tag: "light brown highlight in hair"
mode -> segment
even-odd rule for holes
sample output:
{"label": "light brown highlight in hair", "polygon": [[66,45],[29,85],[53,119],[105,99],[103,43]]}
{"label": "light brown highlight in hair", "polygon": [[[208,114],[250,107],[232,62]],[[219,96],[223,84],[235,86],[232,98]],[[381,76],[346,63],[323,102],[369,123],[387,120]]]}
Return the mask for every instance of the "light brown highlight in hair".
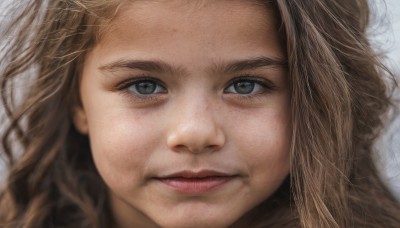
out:
{"label": "light brown highlight in hair", "polygon": [[374,53],[365,37],[369,18],[368,2],[359,0],[342,2],[320,0],[311,2],[299,1],[277,1],[286,35],[292,88],[292,109],[294,141],[292,145],[292,167],[291,171],[293,195],[302,227],[395,227],[399,225],[399,205],[384,186],[379,178],[372,160],[372,145],[383,126],[382,120],[390,105],[384,77],[390,75]]}
{"label": "light brown highlight in hair", "polygon": [[[110,223],[107,214],[107,199],[106,190],[93,165],[87,140],[73,129],[71,123],[71,115],[74,106],[78,104],[78,80],[84,55],[95,44],[98,31],[111,13],[110,7],[115,7],[115,1],[36,1],[25,2],[27,7],[23,9],[4,33],[16,36],[7,47],[2,62],[7,62],[1,77],[1,93],[5,111],[10,120],[10,125],[6,130],[2,138],[2,147],[9,160],[9,176],[5,187],[0,196],[0,227],[103,227]],[[19,76],[35,73],[31,77],[31,84],[24,85],[28,92],[19,106],[13,106],[12,88]],[[20,159],[14,157],[12,134],[15,135],[23,150]],[[23,124],[24,119],[27,124]]]}
{"label": "light brown highlight in hair", "polygon": [[[332,1],[327,0],[293,1],[288,0],[262,1],[269,8],[273,8],[280,19],[282,39],[287,49],[291,98],[291,112],[292,120],[291,175],[273,196],[249,213],[253,217],[254,224],[246,224],[252,227],[302,227],[307,228],[344,227],[400,227],[400,206],[384,185],[377,173],[372,157],[372,146],[384,125],[383,120],[391,104],[385,79],[391,75],[374,53],[366,37],[369,15],[367,0]],[[10,123],[2,136],[2,153],[8,158],[9,176],[0,194],[0,226],[8,228],[19,227],[111,227],[112,217],[108,207],[107,189],[94,166],[87,137],[80,135],[72,125],[71,115],[79,102],[79,79],[85,55],[107,31],[104,26],[113,18],[121,1],[99,0],[33,0],[28,2],[3,33],[14,37],[4,50],[4,54],[0,60],[3,66],[0,77],[2,102]],[[27,93],[19,103],[13,97],[16,81],[29,74],[31,83],[24,85]],[[21,151],[14,147],[14,137],[21,146]]]}

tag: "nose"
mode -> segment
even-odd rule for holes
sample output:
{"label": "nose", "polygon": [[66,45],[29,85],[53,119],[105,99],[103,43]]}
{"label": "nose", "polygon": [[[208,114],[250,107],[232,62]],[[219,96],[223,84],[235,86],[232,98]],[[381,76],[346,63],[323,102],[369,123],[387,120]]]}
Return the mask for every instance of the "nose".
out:
{"label": "nose", "polygon": [[170,130],[167,137],[167,144],[170,149],[175,152],[188,152],[197,154],[207,152],[214,152],[219,150],[225,145],[225,136],[217,117],[218,110],[211,103],[204,99],[202,102],[200,99],[191,99],[186,102],[183,102],[176,107],[174,113],[171,113]]}

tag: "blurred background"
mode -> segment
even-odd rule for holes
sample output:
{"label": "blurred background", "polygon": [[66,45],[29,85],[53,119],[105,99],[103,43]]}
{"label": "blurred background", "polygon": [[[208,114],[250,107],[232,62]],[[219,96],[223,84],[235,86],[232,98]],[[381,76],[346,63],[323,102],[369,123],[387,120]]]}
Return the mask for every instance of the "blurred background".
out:
{"label": "blurred background", "polygon": [[[372,4],[372,21],[370,29],[370,38],[372,43],[379,52],[386,55],[385,62],[397,77],[398,83],[400,82],[400,0],[369,0]],[[388,128],[380,141],[376,145],[377,154],[376,155],[378,167],[386,181],[399,200],[400,200],[400,107],[399,105],[397,112],[397,118],[389,124]],[[400,89],[398,89],[394,95],[396,98],[397,104],[400,104]]]}
{"label": "blurred background", "polygon": [[[400,74],[400,0],[369,0],[372,4],[372,21],[369,33],[370,38],[373,45],[379,52],[386,55],[385,62],[398,77]],[[377,152],[376,156],[378,166],[385,180],[400,200],[400,111],[399,113],[399,118],[391,122],[385,134],[376,145]],[[4,11],[4,6],[12,0],[4,0],[0,2],[0,26],[8,18]],[[6,176],[6,172],[3,161],[0,158],[0,182]],[[4,114],[2,109],[2,105],[0,102],[0,123],[4,122]],[[398,91],[396,96],[400,102],[400,94]],[[0,131],[4,127],[0,125]],[[347,1],[345,0],[335,0],[338,1]]]}

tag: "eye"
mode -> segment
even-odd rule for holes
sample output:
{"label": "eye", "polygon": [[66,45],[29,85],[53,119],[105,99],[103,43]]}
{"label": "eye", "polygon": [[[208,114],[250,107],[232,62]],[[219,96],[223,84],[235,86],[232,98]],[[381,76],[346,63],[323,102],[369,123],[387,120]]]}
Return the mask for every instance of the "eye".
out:
{"label": "eye", "polygon": [[258,79],[254,79],[244,78],[242,79],[238,79],[232,82],[224,91],[226,93],[231,93],[244,95],[253,94],[259,94],[264,92],[269,89],[272,89],[272,86],[269,85],[265,82],[260,82],[262,81]]}
{"label": "eye", "polygon": [[154,94],[165,93],[167,92],[166,88],[156,81],[151,79],[139,79],[137,80],[129,81],[125,82],[118,86],[119,90],[124,90],[124,89],[131,93],[133,93],[137,95],[150,95]]}

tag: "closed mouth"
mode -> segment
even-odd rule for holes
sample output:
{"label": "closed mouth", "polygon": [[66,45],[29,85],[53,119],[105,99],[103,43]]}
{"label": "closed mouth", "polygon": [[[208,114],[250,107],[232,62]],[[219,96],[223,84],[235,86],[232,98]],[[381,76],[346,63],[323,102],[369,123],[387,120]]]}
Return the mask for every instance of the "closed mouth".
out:
{"label": "closed mouth", "polygon": [[180,193],[197,194],[209,192],[214,190],[237,177],[237,175],[232,175],[215,171],[205,170],[198,172],[188,171],[184,171],[175,173],[168,175],[154,178],[167,186],[173,190]]}

